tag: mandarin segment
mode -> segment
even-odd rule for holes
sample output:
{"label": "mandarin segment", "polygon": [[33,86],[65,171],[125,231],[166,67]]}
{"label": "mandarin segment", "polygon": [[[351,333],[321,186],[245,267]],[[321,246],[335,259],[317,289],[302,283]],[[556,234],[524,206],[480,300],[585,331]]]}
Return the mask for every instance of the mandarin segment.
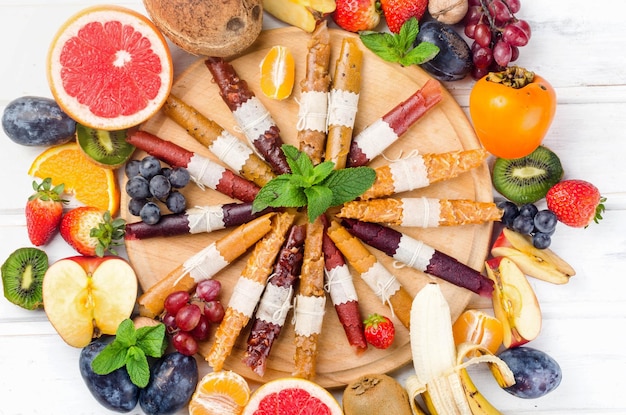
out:
{"label": "mandarin segment", "polygon": [[261,74],[260,81],[261,90],[263,94],[272,99],[281,100],[287,98],[291,95],[294,84],[295,74],[295,64],[293,56],[289,49],[283,46],[277,45],[271,48],[260,63],[260,70]]}
{"label": "mandarin segment", "polygon": [[247,381],[240,375],[231,371],[221,371],[217,372],[211,372],[207,374],[199,381],[188,407],[190,415],[238,415],[242,413],[243,409],[249,400],[251,391]]}
{"label": "mandarin segment", "polygon": [[480,310],[468,309],[462,313],[453,325],[453,335],[457,346],[464,342],[469,342],[483,346],[495,354],[502,344],[503,338],[503,327],[501,322],[496,318]]}

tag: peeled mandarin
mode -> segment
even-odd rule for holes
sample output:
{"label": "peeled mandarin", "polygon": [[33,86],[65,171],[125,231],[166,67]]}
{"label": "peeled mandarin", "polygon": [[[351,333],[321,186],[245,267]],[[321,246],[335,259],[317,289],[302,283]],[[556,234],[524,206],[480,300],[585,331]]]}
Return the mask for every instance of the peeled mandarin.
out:
{"label": "peeled mandarin", "polygon": [[482,311],[470,309],[462,313],[453,325],[453,332],[455,343],[458,345],[464,342],[469,342],[483,346],[495,354],[501,345],[503,340],[503,327],[500,321],[496,318]]}
{"label": "peeled mandarin", "polygon": [[271,48],[260,63],[260,70],[261,74],[260,81],[261,90],[265,96],[273,99],[280,100],[287,98],[291,95],[293,89],[295,76],[295,64],[293,56],[288,48],[278,45]]}

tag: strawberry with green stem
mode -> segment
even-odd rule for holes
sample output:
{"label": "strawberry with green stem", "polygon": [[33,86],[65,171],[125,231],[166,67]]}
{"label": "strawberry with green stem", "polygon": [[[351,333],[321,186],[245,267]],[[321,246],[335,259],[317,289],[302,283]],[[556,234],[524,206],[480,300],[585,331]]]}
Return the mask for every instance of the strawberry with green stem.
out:
{"label": "strawberry with green stem", "polygon": [[393,33],[398,33],[405,22],[412,18],[416,18],[419,21],[424,14],[428,6],[428,0],[380,0],[380,5],[389,29]]}
{"label": "strawberry with green stem", "polygon": [[364,321],[364,332],[367,342],[379,349],[385,349],[392,345],[395,335],[395,328],[393,322],[388,317],[375,313],[368,316]]}
{"label": "strawberry with green stem", "polygon": [[61,235],[65,241],[81,254],[87,256],[98,256],[102,257],[107,252],[118,255],[113,246],[122,245],[125,232],[125,222],[122,218],[112,219],[109,211],[105,211],[91,206],[84,206],[73,209],[64,215],[61,221],[60,228]]}
{"label": "strawberry with green stem", "polygon": [[62,218],[63,210],[63,206],[67,201],[61,198],[64,188],[64,184],[60,184],[56,186],[52,187],[51,178],[46,178],[40,183],[33,181],[32,185],[35,192],[28,199],[25,209],[26,223],[28,235],[30,240],[33,245],[38,246],[44,245],[48,243],[58,228]]}
{"label": "strawberry with green stem", "polygon": [[598,223],[602,219],[602,215],[605,209],[604,203],[607,199],[602,197],[596,186],[584,180],[563,180],[552,187],[546,194],[546,200],[548,209],[555,213],[559,221],[569,226],[580,228],[586,227],[592,222]]}

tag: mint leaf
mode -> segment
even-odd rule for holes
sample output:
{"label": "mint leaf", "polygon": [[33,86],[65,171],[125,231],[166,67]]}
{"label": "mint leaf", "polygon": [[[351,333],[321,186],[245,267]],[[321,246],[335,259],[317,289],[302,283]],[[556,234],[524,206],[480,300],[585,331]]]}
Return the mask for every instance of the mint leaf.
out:
{"label": "mint leaf", "polygon": [[393,34],[382,32],[365,32],[359,36],[365,46],[382,59],[389,62],[398,62],[401,57],[401,53]]}
{"label": "mint leaf", "polygon": [[295,146],[285,144],[281,146],[281,147],[293,174],[302,176],[307,177],[311,176],[314,166],[310,159],[304,152],[300,152]]}
{"label": "mint leaf", "polygon": [[438,54],[440,49],[435,45],[431,43],[427,42],[420,42],[416,47],[412,49],[400,59],[399,63],[404,66],[416,65],[420,65],[434,58]]}
{"label": "mint leaf", "polygon": [[320,183],[330,175],[334,169],[335,163],[331,161],[325,161],[321,163],[314,167],[313,172],[312,184],[314,185]]}
{"label": "mint leaf", "polygon": [[336,206],[353,200],[362,194],[372,186],[376,178],[376,173],[372,168],[363,166],[361,167],[350,168],[339,170],[335,170],[323,183],[332,191],[333,197],[330,206]]}
{"label": "mint leaf", "polygon": [[253,201],[253,212],[258,212],[270,207],[300,207],[306,205],[306,197],[302,191],[300,186],[296,186],[291,183],[291,179],[292,175],[287,174],[283,174],[272,179],[262,187]]}
{"label": "mint leaf", "polygon": [[131,346],[128,350],[126,362],[126,369],[132,382],[140,388],[146,387],[150,379],[150,371],[146,355],[140,347],[135,346]]}
{"label": "mint leaf", "polygon": [[91,365],[94,372],[100,375],[105,375],[125,366],[128,347],[124,346],[121,342],[114,340],[106,346],[94,359]]}
{"label": "mint leaf", "polygon": [[144,352],[148,356],[158,358],[162,356],[168,344],[164,341],[165,337],[165,326],[162,324],[154,326],[148,326],[139,328],[136,332],[137,341],[136,343]]}
{"label": "mint leaf", "polygon": [[309,222],[314,222],[316,218],[325,212],[331,205],[333,198],[333,193],[331,189],[323,185],[315,185],[305,189],[304,190],[308,201],[307,210]]}
{"label": "mint leaf", "polygon": [[133,322],[129,319],[124,319],[119,325],[116,331],[116,337],[114,341],[119,343],[127,347],[135,345],[137,338],[135,327]]}

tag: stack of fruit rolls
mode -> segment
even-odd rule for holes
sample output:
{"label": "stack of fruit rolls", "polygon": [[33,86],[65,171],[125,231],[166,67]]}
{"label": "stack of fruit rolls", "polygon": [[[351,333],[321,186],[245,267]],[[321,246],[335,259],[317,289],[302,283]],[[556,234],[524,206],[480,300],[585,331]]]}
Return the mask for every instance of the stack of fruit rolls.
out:
{"label": "stack of fruit rolls", "polygon": [[293,223],[295,215],[289,212],[283,212],[274,216],[272,228],[255,246],[235,286],[227,307],[222,321],[217,329],[212,346],[205,358],[214,371],[221,371],[225,361],[232,351],[235,342],[241,331],[247,324],[251,318],[264,290],[268,278],[272,271],[275,260],[285,240],[286,235]]}
{"label": "stack of fruit rolls", "polygon": [[245,202],[252,202],[260,188],[252,182],[239,176],[231,170],[206,157],[188,150],[172,142],[163,139],[145,131],[140,130],[128,135],[126,139],[129,143],[173,167],[186,167],[193,179],[199,186],[206,186],[230,197]]}
{"label": "stack of fruit rolls", "polygon": [[331,221],[327,234],[348,261],[366,283],[383,303],[388,305],[393,315],[397,317],[405,327],[409,328],[410,313],[412,297],[401,284],[394,275],[389,272],[363,244],[360,240],[350,234],[345,228],[335,221]]}
{"label": "stack of fruit rolls", "polygon": [[275,174],[290,173],[290,168],[281,149],[283,141],[280,135],[280,131],[268,110],[248,86],[247,82],[238,75],[234,67],[222,58],[216,57],[209,57],[204,61],[220,90],[220,95],[232,113],[237,123],[246,137],[257,151],[270,165]]}
{"label": "stack of fruit rolls", "polygon": [[491,221],[499,221],[502,217],[503,211],[494,202],[480,202],[463,199],[443,199],[423,197],[416,198],[388,198],[349,202],[344,204],[336,217],[355,219],[367,222],[375,222],[390,225],[397,225],[409,227],[422,227],[455,226],[469,224],[478,224]]}
{"label": "stack of fruit rolls", "polygon": [[171,93],[163,106],[164,113],[187,131],[189,135],[204,145],[220,160],[227,166],[249,180],[261,187],[275,176],[268,164],[263,160],[248,146],[241,140],[230,133],[214,121],[206,117],[193,107]]}
{"label": "stack of fruit rolls", "polygon": [[438,250],[397,230],[375,223],[363,222],[352,219],[343,219],[342,224],[348,232],[361,240],[365,243],[383,252],[398,261],[417,270],[440,278],[460,287],[465,288],[481,296],[491,297],[493,292],[493,282],[479,272]]}
{"label": "stack of fruit rolls", "polygon": [[392,144],[442,99],[441,84],[433,79],[429,79],[422,87],[405,100],[361,131],[351,142],[348,160],[348,166],[365,166]]}
{"label": "stack of fruit rolls", "polygon": [[362,195],[361,200],[384,197],[403,192],[418,189],[440,181],[450,179],[479,166],[486,160],[488,153],[483,149],[472,149],[447,152],[443,153],[432,153],[412,155],[406,158],[395,160],[385,165],[376,168],[376,179],[373,185]]}
{"label": "stack of fruit rolls", "polygon": [[328,132],[325,153],[325,160],[335,162],[335,170],[346,167],[360,95],[361,87],[361,70],[363,55],[355,39],[347,37],[343,39],[341,49],[335,67],[329,99],[328,110]]}
{"label": "stack of fruit rolls", "polygon": [[157,316],[162,312],[165,299],[170,293],[183,290],[188,291],[192,290],[199,281],[213,277],[218,272],[239,257],[271,230],[274,213],[268,213],[250,222],[243,224],[189,258],[173,270],[169,274],[143,293],[138,300],[139,310],[141,315],[153,318]]}

